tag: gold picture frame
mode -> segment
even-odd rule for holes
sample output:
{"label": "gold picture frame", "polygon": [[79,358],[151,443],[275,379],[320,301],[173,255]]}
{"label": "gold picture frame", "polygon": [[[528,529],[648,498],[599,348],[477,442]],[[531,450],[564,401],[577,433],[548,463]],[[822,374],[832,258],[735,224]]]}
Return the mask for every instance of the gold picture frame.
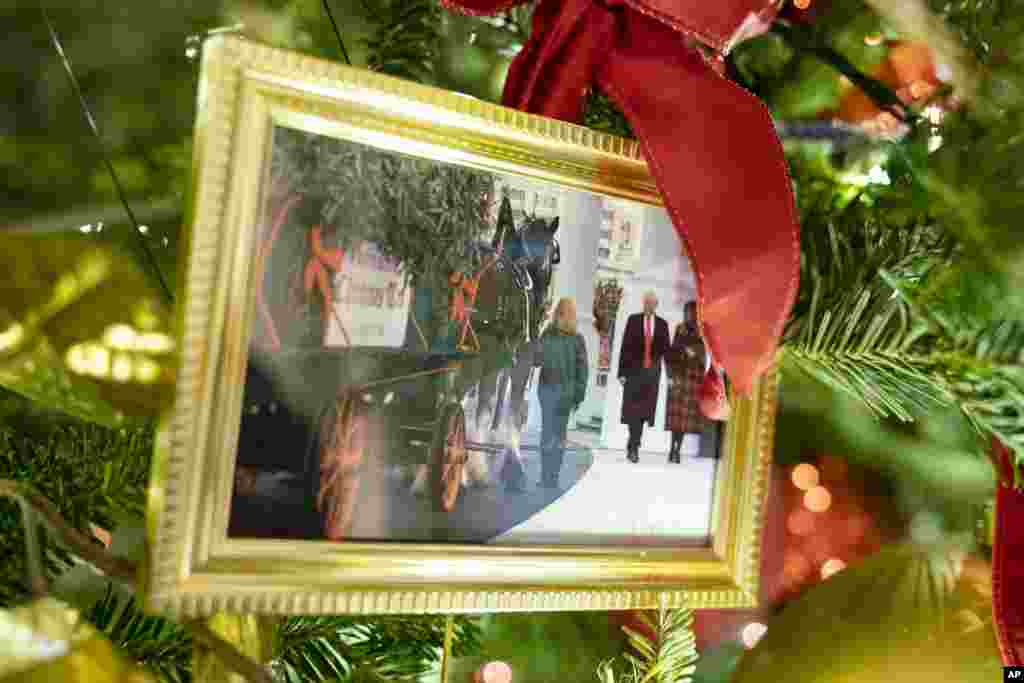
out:
{"label": "gold picture frame", "polygon": [[142,582],[147,610],[194,618],[217,612],[276,614],[614,610],[687,604],[695,608],[746,608],[758,603],[760,536],[773,437],[778,375],[768,372],[745,399],[734,400],[714,488],[710,544],[705,547],[666,548],[533,546],[529,547],[325,542],[227,538],[227,505],[233,486],[233,453],[237,447],[249,334],[254,316],[254,229],[260,218],[261,194],[272,126],[282,123],[323,135],[341,135],[368,143],[394,147],[432,159],[551,182],[563,186],[660,207],[661,200],[637,143],[436,89],[221,35],[205,43],[195,141],[193,192],[178,313],[180,356],[176,401],[159,428],[148,508],[148,561]]}

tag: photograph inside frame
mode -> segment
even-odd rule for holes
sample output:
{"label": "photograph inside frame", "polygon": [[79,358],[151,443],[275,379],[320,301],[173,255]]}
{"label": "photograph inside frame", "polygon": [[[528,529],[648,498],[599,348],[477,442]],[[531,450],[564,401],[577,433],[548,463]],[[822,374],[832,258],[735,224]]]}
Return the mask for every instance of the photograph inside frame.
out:
{"label": "photograph inside frame", "polygon": [[341,139],[275,127],[255,255],[258,275],[228,533],[229,537],[520,545],[603,545],[671,547],[708,544],[714,483],[726,425],[702,417],[697,394],[710,360],[695,327],[695,282],[679,238],[664,209],[529,179],[420,158]]}

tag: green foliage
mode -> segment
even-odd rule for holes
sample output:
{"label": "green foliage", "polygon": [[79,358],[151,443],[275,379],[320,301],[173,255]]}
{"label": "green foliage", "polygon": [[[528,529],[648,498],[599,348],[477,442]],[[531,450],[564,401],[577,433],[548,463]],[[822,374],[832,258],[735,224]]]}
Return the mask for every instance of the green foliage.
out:
{"label": "green foliage", "polygon": [[[51,500],[70,525],[88,535],[90,523],[112,530],[118,517],[125,513],[142,514],[153,446],[152,432],[147,428],[113,430],[91,425],[50,418],[31,426],[20,420],[23,428],[15,430],[10,424],[0,426],[0,477],[30,483],[38,492]],[[20,516],[12,503],[2,502],[0,509],[0,605],[7,607],[28,598],[27,573],[24,556],[24,538]],[[68,554],[48,540],[45,546],[49,556],[48,568],[51,579],[66,569],[70,560]]]}
{"label": "green foliage", "polygon": [[436,2],[420,0],[369,0],[380,23],[372,38],[368,42],[369,56],[368,67],[382,73],[426,84],[436,84],[436,62],[441,41],[442,10]]}
{"label": "green foliage", "polygon": [[846,188],[837,179],[808,174],[796,176],[801,188],[802,235],[801,288],[784,336],[787,361],[802,368],[825,384],[861,400],[880,417],[892,416],[905,421],[912,421],[914,412],[952,403],[952,395],[933,374],[935,363],[929,356],[911,353],[911,349],[928,330],[927,325],[913,316],[911,308],[882,275],[885,270],[913,283],[920,280],[947,261],[948,244],[930,223],[894,221],[884,188],[866,187],[850,200],[843,199]]}
{"label": "green foliage", "polygon": [[639,613],[639,618],[647,633],[624,627],[632,651],[624,655],[624,668],[621,663],[606,662],[598,671],[598,678],[601,683],[691,683],[698,658],[694,634],[692,630],[693,614],[688,608],[661,609],[654,616],[646,612]]}
{"label": "green foliage", "polygon": [[[275,152],[272,164],[273,183],[282,193],[309,192],[325,199],[322,216],[333,242],[345,248],[360,240],[373,240],[387,255],[400,261],[412,284],[445,282],[451,272],[470,270],[473,266],[472,256],[465,248],[480,238],[490,227],[488,208],[494,180],[491,174],[456,166],[374,149],[339,140],[313,136],[289,129],[278,129],[275,138]],[[359,222],[345,221],[343,228],[335,222],[357,215]]]}
{"label": "green foliage", "polygon": [[110,587],[105,597],[85,613],[85,618],[124,653],[143,666],[161,681],[168,683],[188,683],[191,679],[192,642],[190,634],[182,626],[161,617],[144,615],[136,604],[134,598],[124,600]]}
{"label": "green foliage", "polygon": [[[312,681],[345,680],[367,675],[386,680],[411,680],[436,669],[439,664],[445,635],[446,616],[422,616],[366,618],[333,616],[319,617],[291,617],[282,622],[276,635],[275,649],[278,654],[271,666],[287,681]],[[454,617],[453,655],[458,657],[475,655],[480,649],[480,628],[472,617]]]}
{"label": "green foliage", "polygon": [[598,131],[633,139],[635,135],[625,117],[608,97],[595,88],[589,91],[585,105],[582,124],[587,127]]}
{"label": "green foliage", "polygon": [[481,171],[380,150],[335,139],[309,135],[283,127],[276,131],[271,173],[273,186],[279,198],[294,193],[309,193],[313,215],[303,215],[298,209],[286,228],[291,231],[275,245],[273,259],[284,263],[290,275],[274,278],[279,287],[294,287],[308,258],[305,231],[319,220],[324,224],[326,242],[346,249],[363,240],[374,242],[384,255],[399,261],[412,287],[424,286],[446,295],[433,298],[434,310],[429,321],[420,321],[431,340],[441,333],[447,312],[448,277],[454,272],[473,273],[484,263],[473,247],[491,227],[490,206],[495,176]]}
{"label": "green foliage", "polygon": [[606,614],[585,612],[564,612],[560,613],[505,613],[484,615],[480,618],[481,634],[481,652],[475,655],[453,658],[449,680],[453,683],[460,683],[471,680],[474,672],[490,661],[504,661],[513,669],[515,683],[549,683],[553,681],[592,681],[593,673],[602,662],[619,655],[624,645],[624,639],[621,630],[613,626]]}
{"label": "green foliage", "polygon": [[1016,320],[1024,320],[1024,235],[1018,227],[1022,207],[1020,185],[1024,180],[1024,170],[1019,161],[1024,145],[1020,133],[1024,124],[1024,18],[1010,3],[987,0],[972,0],[960,3],[930,3],[948,22],[981,65],[975,95],[958,111],[947,115],[935,132],[942,137],[942,146],[917,169],[930,194],[934,213],[947,231],[959,240],[963,255],[935,286],[926,304],[937,305],[943,300],[981,318],[1011,317]]}

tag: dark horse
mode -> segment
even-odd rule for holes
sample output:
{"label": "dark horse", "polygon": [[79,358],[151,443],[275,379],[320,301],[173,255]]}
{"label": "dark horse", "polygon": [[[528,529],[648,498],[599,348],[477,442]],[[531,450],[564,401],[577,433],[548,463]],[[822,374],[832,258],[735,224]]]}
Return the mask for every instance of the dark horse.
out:
{"label": "dark horse", "polygon": [[[518,361],[516,352],[539,335],[548,304],[548,295],[555,267],[560,261],[560,250],[555,235],[559,226],[559,218],[545,219],[529,215],[517,229],[514,223],[510,202],[506,196],[502,203],[496,231],[491,243],[478,245],[479,254],[474,260],[485,264],[496,257],[495,265],[482,276],[471,320],[481,339],[481,352],[475,372],[467,373],[467,380],[475,382],[477,411],[475,417],[477,428],[495,430],[508,418],[510,428],[519,429],[525,421],[524,398],[531,367]],[[499,334],[491,334],[496,320],[504,323]],[[485,423],[483,419],[488,413],[491,419]]]}

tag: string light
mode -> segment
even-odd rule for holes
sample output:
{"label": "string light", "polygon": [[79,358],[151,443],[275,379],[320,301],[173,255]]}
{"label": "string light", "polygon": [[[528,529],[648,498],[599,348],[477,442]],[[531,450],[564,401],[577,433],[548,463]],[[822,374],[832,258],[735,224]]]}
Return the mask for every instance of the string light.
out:
{"label": "string light", "polygon": [[160,374],[160,366],[148,359],[143,358],[136,361],[134,368],[135,379],[141,383],[147,384],[155,382],[158,378]]}
{"label": "string light", "polygon": [[767,631],[767,625],[757,622],[753,622],[746,625],[741,632],[741,639],[744,645],[747,649],[751,649],[755,647],[759,641],[763,638]]}
{"label": "string light", "polygon": [[120,350],[131,350],[135,348],[136,335],[135,331],[129,326],[121,324],[108,326],[104,334],[104,343],[109,347]]}
{"label": "string light", "polygon": [[827,511],[831,505],[832,497],[829,491],[822,486],[817,486],[805,492],[804,499],[804,505],[809,511],[820,513]]}
{"label": "string light", "polygon": [[139,336],[136,341],[136,350],[157,354],[171,351],[174,345],[173,341],[168,335],[159,333],[147,333]]}
{"label": "string light", "polygon": [[879,46],[882,42],[882,35],[879,33],[868,34],[864,39],[864,43],[869,46]]}
{"label": "string light", "polygon": [[105,348],[98,345],[89,345],[86,358],[88,359],[85,367],[86,373],[97,377],[106,377],[110,370],[110,352]]}
{"label": "string light", "polygon": [[813,0],[794,0],[794,6],[798,9],[803,10],[807,10],[810,6]]}
{"label": "string light", "polygon": [[15,323],[0,334],[0,352],[12,349],[19,345],[25,336],[25,332],[24,328],[21,324]]}
{"label": "string light", "polygon": [[500,661],[494,661],[486,664],[478,670],[477,675],[473,678],[479,683],[511,683],[512,679],[512,671],[511,667],[508,663]]}
{"label": "string light", "polygon": [[846,568],[846,563],[837,558],[832,558],[823,563],[821,570],[821,575],[823,579],[827,579]]}
{"label": "string light", "polygon": [[113,357],[111,369],[111,377],[118,382],[126,382],[131,379],[133,370],[133,364],[131,358],[124,354],[118,354]]}
{"label": "string light", "polygon": [[799,489],[806,491],[818,485],[820,478],[818,469],[812,465],[804,463],[796,466],[793,470],[791,475],[791,479],[794,485]]}
{"label": "string light", "polygon": [[790,533],[796,536],[805,536],[809,535],[814,531],[815,523],[815,514],[803,508],[792,511],[787,522],[787,528]]}
{"label": "string light", "polygon": [[158,333],[139,333],[130,326],[123,324],[116,324],[108,327],[104,334],[104,343],[112,349],[126,351],[137,351],[154,354],[166,353],[172,350],[174,346],[173,339],[166,334]]}

